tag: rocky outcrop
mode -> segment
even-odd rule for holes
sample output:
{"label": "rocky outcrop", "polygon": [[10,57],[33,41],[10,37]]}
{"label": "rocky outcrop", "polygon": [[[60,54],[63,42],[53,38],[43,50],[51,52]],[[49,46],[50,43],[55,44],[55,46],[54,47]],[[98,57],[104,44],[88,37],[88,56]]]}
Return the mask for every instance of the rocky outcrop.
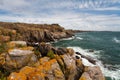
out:
{"label": "rocky outcrop", "polygon": [[[70,48],[56,48],[54,47],[50,44],[44,43],[47,42],[48,42],[61,39],[61,38],[65,38],[73,36],[74,31],[72,30],[66,30],[58,25],[59,24],[53,24],[49,25],[45,24],[35,24],[15,23],[8,23],[0,22],[0,78],[3,80],[3,79],[12,80],[105,80],[103,75],[99,67],[97,66],[92,66],[92,67],[84,65],[83,62],[82,58],[85,58],[90,62],[94,64],[95,64],[95,60],[87,56],[85,56],[77,52],[74,52],[74,50]],[[25,41],[20,41],[23,40]],[[2,77],[1,75],[2,73]]]}
{"label": "rocky outcrop", "polygon": [[[83,65],[81,58],[76,58],[74,50],[70,48],[66,49],[68,48],[55,48],[48,44],[42,43],[38,45],[38,48],[40,52],[43,57],[38,59],[37,57],[37,61],[34,64],[34,66],[31,66],[31,67],[26,64],[26,66],[20,69],[19,72],[15,72],[11,73],[9,77],[8,76],[8,80],[16,80],[24,78],[22,79],[24,80],[34,80],[32,79],[39,80],[105,80],[100,69],[98,68],[100,67],[94,66],[96,67],[91,67],[87,66],[89,67]],[[62,52],[64,53],[61,53]],[[51,55],[48,55],[49,54]]]}
{"label": "rocky outcrop", "polygon": [[31,66],[34,64],[35,64],[35,63],[37,60],[36,56],[30,49],[29,51],[29,47],[25,48],[27,49],[22,48],[24,49],[20,48],[22,49],[15,49],[9,50],[9,51],[5,58],[5,62],[3,66],[4,68],[5,69],[10,72],[12,72],[13,71],[21,68],[28,65]]}
{"label": "rocky outcrop", "polygon": [[14,23],[0,22],[0,35],[6,36],[4,37],[8,40],[22,40],[32,42],[48,42],[53,41],[57,39],[65,38],[73,36],[73,32],[69,30],[65,30],[64,28],[57,24],[53,24],[49,25],[45,24],[32,24],[18,23]]}

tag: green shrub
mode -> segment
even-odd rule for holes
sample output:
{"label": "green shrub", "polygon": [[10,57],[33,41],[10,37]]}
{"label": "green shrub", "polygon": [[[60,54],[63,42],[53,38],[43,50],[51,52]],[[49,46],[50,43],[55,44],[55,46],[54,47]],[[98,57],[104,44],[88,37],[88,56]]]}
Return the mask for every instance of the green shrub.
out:
{"label": "green shrub", "polygon": [[54,52],[51,50],[49,50],[47,54],[47,56],[51,58],[52,60],[55,56],[54,55]]}
{"label": "green shrub", "polygon": [[0,80],[7,80],[7,78],[5,74],[0,71]]}
{"label": "green shrub", "polygon": [[7,51],[7,47],[6,43],[0,43],[0,53],[6,52]]}
{"label": "green shrub", "polygon": [[22,44],[21,44],[16,44],[17,49],[18,48],[22,48],[26,46]]}
{"label": "green shrub", "polygon": [[39,50],[35,49],[34,52],[34,54],[37,56],[38,60],[41,56],[41,54]]}

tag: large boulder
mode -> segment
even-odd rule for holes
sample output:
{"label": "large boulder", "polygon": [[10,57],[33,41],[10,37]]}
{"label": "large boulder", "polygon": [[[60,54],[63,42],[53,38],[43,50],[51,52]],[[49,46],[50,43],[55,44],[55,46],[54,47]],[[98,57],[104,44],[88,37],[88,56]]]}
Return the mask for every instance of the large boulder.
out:
{"label": "large boulder", "polygon": [[84,72],[80,78],[80,80],[105,80],[105,79],[99,67],[97,66],[93,66],[95,67],[88,66],[90,67],[86,67]]}
{"label": "large boulder", "polygon": [[56,49],[49,44],[47,44],[43,42],[41,43],[40,44],[38,48],[42,56],[46,56],[49,51],[54,49]]}
{"label": "large boulder", "polygon": [[29,50],[30,49],[28,46],[27,48],[17,49],[15,49],[9,50],[7,55],[6,56],[4,66],[3,64],[4,69],[5,69],[11,72],[12,71],[19,69],[27,65],[32,66],[37,60],[37,59],[33,51]]}
{"label": "large boulder", "polygon": [[[75,59],[74,55],[72,56],[69,55],[71,54],[63,54],[65,55],[61,55],[61,58],[64,64],[63,66],[64,66],[63,70],[64,68],[64,72],[66,80],[75,80],[79,79],[79,78],[83,71],[84,67],[81,60],[77,59]],[[62,65],[62,64],[61,63],[61,65]]]}

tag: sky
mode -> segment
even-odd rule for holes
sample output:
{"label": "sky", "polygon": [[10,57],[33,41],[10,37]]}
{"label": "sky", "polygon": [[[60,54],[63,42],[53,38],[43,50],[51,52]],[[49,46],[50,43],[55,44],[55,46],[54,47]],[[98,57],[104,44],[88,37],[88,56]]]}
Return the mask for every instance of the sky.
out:
{"label": "sky", "polygon": [[50,24],[57,23],[59,24],[66,29],[86,30],[90,30],[105,31],[120,31],[120,0],[0,0],[0,21],[7,22],[22,22],[26,23],[45,24]]}

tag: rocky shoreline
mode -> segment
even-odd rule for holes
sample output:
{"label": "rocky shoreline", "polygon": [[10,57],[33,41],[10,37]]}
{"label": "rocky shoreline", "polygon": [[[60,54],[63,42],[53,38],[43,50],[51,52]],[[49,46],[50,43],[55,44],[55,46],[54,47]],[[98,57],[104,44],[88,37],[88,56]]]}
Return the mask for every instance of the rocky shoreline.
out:
{"label": "rocky shoreline", "polygon": [[70,48],[63,48],[61,47],[57,48],[52,46],[52,44],[45,43],[61,39],[70,37],[74,35],[75,31],[70,30],[66,30],[58,25],[58,24],[47,25],[47,24],[42,25],[38,24],[34,24],[16,23],[10,23],[0,22],[0,76],[1,80],[105,80],[105,79],[99,67],[97,66],[86,66],[82,63],[82,59],[80,58],[85,58],[92,63],[95,64],[95,60],[93,60],[93,59],[80,54],[81,53],[75,52],[74,51],[74,50]]}

